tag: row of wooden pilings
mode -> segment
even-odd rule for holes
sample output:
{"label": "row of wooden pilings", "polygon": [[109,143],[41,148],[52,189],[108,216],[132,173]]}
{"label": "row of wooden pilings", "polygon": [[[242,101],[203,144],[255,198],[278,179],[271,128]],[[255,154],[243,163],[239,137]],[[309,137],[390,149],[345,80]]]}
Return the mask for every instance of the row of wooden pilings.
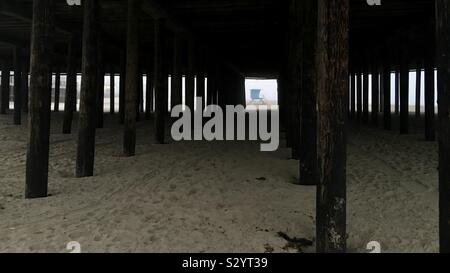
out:
{"label": "row of wooden pilings", "polygon": [[[291,1],[286,49],[285,64],[279,77],[281,118],[287,132],[288,145],[293,148],[293,156],[300,160],[300,183],[317,185],[317,201],[316,240],[318,252],[346,252],[346,158],[346,126],[349,109],[351,114],[360,109],[364,120],[368,120],[367,94],[359,95],[364,101],[349,108],[349,95],[359,91],[349,85],[350,72],[349,65],[349,0],[308,0],[304,1]],[[29,113],[29,133],[26,178],[26,198],[47,197],[50,123],[50,96],[52,64],[51,59],[55,25],[54,18],[54,0],[34,0],[30,56]],[[103,79],[104,71],[99,65],[102,61],[99,39],[99,4],[97,0],[83,2],[84,10],[82,49],[82,72],[76,168],[76,177],[92,176],[94,172],[95,134],[103,114],[99,78]],[[450,252],[450,215],[449,198],[450,194],[449,89],[450,71],[449,67],[450,7],[447,0],[437,0],[436,24],[439,103],[439,114],[440,246],[442,252]],[[136,125],[142,93],[139,82],[139,0],[128,0],[127,48],[120,74],[121,80],[120,112],[124,125],[123,152],[125,156],[133,156],[136,152]],[[167,28],[162,18],[155,18],[154,40],[153,81],[154,99],[155,140],[162,145],[165,141],[165,120],[167,113],[168,75]],[[206,89],[212,103],[243,103],[242,90],[229,94],[237,87],[242,88],[244,77],[235,71],[227,72],[223,70],[197,71],[198,96]],[[64,133],[70,132],[76,97],[76,64],[74,50],[77,38],[71,38],[67,71],[67,91],[65,112]],[[181,70],[176,68],[172,70],[173,102],[180,103]],[[190,66],[187,75],[187,105],[193,105],[193,76],[196,71],[195,66]],[[236,84],[220,85],[220,76],[225,72]],[[388,86],[388,73],[383,73],[383,86]],[[23,101],[15,99],[15,110],[23,106]],[[217,93],[221,86],[229,87],[229,92]],[[202,78],[208,75],[208,86],[204,88]],[[17,88],[14,93],[18,99],[23,89]],[[400,101],[405,101],[405,92],[400,91]],[[384,96],[384,106],[388,105],[390,96]],[[405,114],[405,104],[400,103],[401,113]],[[402,133],[408,127],[403,120]],[[21,73],[16,73],[18,87]],[[1,92],[3,110],[5,93]],[[179,48],[179,40],[175,39],[175,48]],[[174,63],[178,62],[178,56],[174,53]],[[216,98],[227,98],[220,102]],[[195,54],[189,54],[191,60]],[[17,62],[15,68],[21,67]],[[189,52],[193,52],[191,44]]]}
{"label": "row of wooden pilings", "polygon": [[[409,87],[410,65],[406,54],[401,54],[398,69],[393,69],[395,64],[388,62],[377,62],[372,65],[357,65],[349,63],[350,56],[348,34],[348,1],[291,1],[288,18],[284,60],[279,79],[279,96],[282,124],[286,131],[287,144],[292,150],[292,158],[299,160],[299,185],[317,185],[316,230],[317,252],[345,252],[347,235],[346,224],[346,158],[347,122],[349,118],[361,120],[365,124],[380,125],[379,116],[382,111],[384,129],[392,130],[391,76],[394,72],[396,76],[394,110],[399,116],[399,129],[401,134],[408,134],[410,130]],[[450,252],[450,126],[449,122],[450,74],[448,67],[450,58],[450,27],[449,21],[450,7],[447,0],[437,0],[435,33],[437,43],[435,55],[433,42],[430,50],[426,49],[429,54],[417,67],[417,71],[416,116],[420,115],[420,92],[422,68],[425,74],[425,139],[433,142],[438,131],[439,141],[439,226],[440,252]],[[435,59],[437,64],[438,78],[439,124],[435,126]],[[369,103],[369,74],[372,74],[372,112]]]}

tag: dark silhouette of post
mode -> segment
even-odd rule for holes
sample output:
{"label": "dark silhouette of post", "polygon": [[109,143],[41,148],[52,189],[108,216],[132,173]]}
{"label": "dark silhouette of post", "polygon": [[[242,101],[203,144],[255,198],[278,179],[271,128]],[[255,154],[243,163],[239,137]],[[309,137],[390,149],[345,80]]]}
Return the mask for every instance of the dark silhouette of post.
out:
{"label": "dark silhouette of post", "polygon": [[10,93],[10,71],[8,66],[6,62],[2,62],[2,70],[1,87],[0,102],[1,100],[0,107],[0,114],[6,115],[8,110],[9,110],[9,103],[10,97],[9,99]]}
{"label": "dark silhouette of post", "polygon": [[317,59],[318,91],[318,138],[319,182],[317,189],[317,205],[316,230],[317,252],[346,252],[346,166],[347,158],[346,143],[347,99],[348,85],[348,68],[349,48],[348,44],[349,10],[349,0],[318,0],[318,55]]}
{"label": "dark silhouette of post", "polygon": [[85,177],[93,176],[94,172],[95,148],[96,127],[97,123],[96,113],[97,109],[98,77],[98,46],[97,46],[99,31],[99,0],[91,0],[83,2],[84,11],[83,20],[83,25],[82,76],[80,102],[80,107],[78,123],[78,141],[76,167],[76,176],[80,178]]}
{"label": "dark silhouette of post", "polygon": [[363,122],[364,124],[368,124],[369,122],[369,75],[367,67],[365,65],[363,76]]}
{"label": "dark silhouette of post", "polygon": [[315,59],[307,56],[315,56],[317,49],[317,41],[315,38],[317,34],[317,15],[318,9],[316,0],[307,0],[303,2],[302,15],[303,20],[302,24],[303,44],[303,67],[301,81],[302,91],[300,103],[301,103],[301,136],[299,151],[299,183],[302,185],[317,185],[318,181],[317,158],[317,86],[316,77],[317,71]]}
{"label": "dark silhouette of post", "polygon": [[100,129],[104,127],[104,108],[105,86],[104,82],[105,78],[105,70],[103,52],[103,43],[100,33],[97,38],[97,48],[98,46],[97,53],[97,93],[96,104],[97,102],[96,111],[97,111],[96,116],[97,120],[96,127]]}
{"label": "dark silhouette of post", "polygon": [[14,51],[14,87],[13,91],[14,97],[14,105],[13,124],[16,125],[21,125],[22,102],[22,92],[21,87],[22,79],[21,81],[22,73],[21,55],[20,48],[15,46]]}
{"label": "dark silhouette of post", "polygon": [[153,112],[154,98],[154,79],[153,74],[147,73],[146,82],[146,101],[145,114],[146,120],[150,120],[151,118],[151,113]]}
{"label": "dark silhouette of post", "polygon": [[402,58],[400,70],[400,134],[409,134],[409,72],[408,61],[407,56],[403,56]]}
{"label": "dark silhouette of post", "polygon": [[60,96],[60,95],[61,75],[59,70],[58,69],[55,73],[55,80],[54,97],[54,112],[59,112]]}
{"label": "dark silhouette of post", "polygon": [[380,75],[378,70],[378,66],[374,63],[372,66],[372,91],[371,98],[372,102],[371,107],[371,121],[372,125],[377,126],[378,124],[379,105],[380,103]]}
{"label": "dark silhouette of post", "polygon": [[115,76],[114,72],[111,72],[110,75],[110,113],[113,114],[115,113]]}
{"label": "dark silhouette of post", "polygon": [[351,83],[350,81],[351,86],[350,101],[350,115],[352,119],[355,119],[356,117],[356,74],[354,73],[352,73],[350,77]]}
{"label": "dark silhouette of post", "polygon": [[415,114],[416,118],[420,118],[421,114],[421,94],[422,76],[422,69],[420,63],[419,64],[416,71],[416,95]]}
{"label": "dark silhouette of post", "polygon": [[362,119],[363,113],[363,77],[360,71],[357,74],[357,115],[357,119],[360,120]]}
{"label": "dark silhouette of post", "polygon": [[437,52],[438,80],[437,79],[438,89],[439,113],[439,231],[440,253],[450,253],[450,117],[450,64],[450,3],[446,0],[436,0],[436,18]]}
{"label": "dark silhouette of post", "polygon": [[76,112],[77,96],[77,73],[76,60],[75,49],[78,45],[78,38],[72,35],[69,40],[68,46],[67,67],[66,91],[65,102],[64,114],[63,129],[63,134],[72,134],[72,127],[74,112]]}
{"label": "dark silhouette of post", "polygon": [[191,113],[194,113],[195,90],[195,49],[194,44],[192,40],[191,40],[189,41],[188,42],[188,48],[187,52],[188,56],[187,71],[186,79],[185,96],[185,103],[187,107],[191,110]]}
{"label": "dark silhouette of post", "polygon": [[392,126],[391,117],[392,106],[391,105],[391,72],[389,64],[386,62],[383,67],[383,75],[382,82],[384,95],[383,106],[384,104],[383,111],[383,121],[384,129],[387,130],[391,130]]}
{"label": "dark silhouette of post", "polygon": [[48,173],[49,151],[51,96],[50,92],[51,88],[51,83],[49,78],[54,37],[54,0],[34,0],[33,5],[33,13],[30,58],[31,62],[30,67],[31,76],[30,83],[29,125],[26,168],[26,179],[25,198],[37,198],[46,197],[48,193]]}
{"label": "dark silhouette of post", "polygon": [[136,138],[136,125],[138,110],[138,80],[140,79],[139,62],[139,0],[128,0],[128,16],[127,39],[126,79],[125,94],[125,124],[124,131],[123,152],[125,156],[135,156]]}
{"label": "dark silhouette of post", "polygon": [[173,66],[171,78],[171,106],[173,107],[182,104],[182,61],[183,45],[183,41],[179,33],[174,32],[173,59]]}
{"label": "dark silhouette of post", "polygon": [[155,29],[154,33],[155,37],[154,42],[155,44],[154,49],[155,53],[154,60],[155,67],[154,71],[155,83],[155,101],[156,105],[155,112],[155,140],[157,144],[165,144],[165,117],[167,114],[167,110],[168,106],[167,102],[168,92],[168,79],[167,68],[165,60],[165,35],[166,30],[162,19],[156,19],[155,22]]}
{"label": "dark silhouette of post", "polygon": [[435,71],[432,57],[428,57],[425,61],[425,137],[426,141],[436,141],[435,116]]}

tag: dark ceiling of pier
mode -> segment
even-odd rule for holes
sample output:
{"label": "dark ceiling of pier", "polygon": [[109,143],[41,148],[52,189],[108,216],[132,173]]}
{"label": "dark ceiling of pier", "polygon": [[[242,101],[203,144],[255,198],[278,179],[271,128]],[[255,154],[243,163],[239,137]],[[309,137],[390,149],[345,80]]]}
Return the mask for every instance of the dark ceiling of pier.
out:
{"label": "dark ceiling of pier", "polygon": [[[161,16],[168,16],[182,29],[234,65],[244,74],[250,76],[276,76],[282,55],[283,45],[283,37],[286,32],[287,11],[288,1],[272,0],[170,0],[150,1],[142,0],[144,5],[156,1]],[[422,58],[427,51],[423,48],[432,46],[433,36],[432,23],[434,8],[434,0],[382,0],[382,6],[369,6],[365,0],[351,0],[350,21],[350,37],[351,63],[358,63],[381,52],[390,57],[394,66],[398,53],[402,51],[401,45],[407,45],[411,63]],[[11,47],[16,45],[26,50],[29,46],[32,8],[32,0],[0,0],[0,59],[10,62],[12,54]],[[105,38],[107,58],[110,67],[119,63],[120,49],[125,47],[127,9],[125,0],[101,1],[102,32]],[[55,63],[64,66],[67,49],[68,34],[82,32],[82,7],[68,6],[66,1],[57,1],[56,14],[57,32],[55,43]],[[142,41],[141,50],[144,60],[151,64],[153,28],[153,18],[150,10],[143,7],[141,17],[141,35]]]}

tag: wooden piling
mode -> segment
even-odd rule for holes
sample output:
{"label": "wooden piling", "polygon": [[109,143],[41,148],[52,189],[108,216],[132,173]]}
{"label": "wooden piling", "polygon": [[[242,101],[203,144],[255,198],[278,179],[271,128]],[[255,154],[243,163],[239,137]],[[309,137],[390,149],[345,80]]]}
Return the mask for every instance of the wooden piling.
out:
{"label": "wooden piling", "polygon": [[409,72],[408,61],[407,56],[403,56],[402,58],[400,70],[400,134],[409,134]]}
{"label": "wooden piling", "polygon": [[28,56],[28,60],[24,58],[21,63],[22,67],[21,88],[22,104],[21,108],[24,113],[28,113],[28,109],[29,89],[29,58]]}
{"label": "wooden piling", "polygon": [[77,75],[76,60],[75,49],[78,45],[78,39],[73,34],[70,38],[68,46],[67,67],[66,91],[65,102],[64,114],[63,129],[63,134],[72,134],[72,127],[74,112],[76,112],[77,98]]}
{"label": "wooden piling", "polygon": [[30,81],[29,112],[29,118],[28,122],[29,126],[26,167],[26,179],[25,198],[37,198],[46,197],[48,192],[48,172],[49,150],[51,93],[49,93],[51,86],[48,75],[50,74],[51,58],[53,53],[54,29],[54,0],[34,0],[33,5],[33,11],[30,59],[31,60],[30,69],[31,77]]}
{"label": "wooden piling", "polygon": [[140,73],[139,66],[139,12],[140,8],[139,6],[140,0],[128,0],[128,16],[127,39],[126,81],[125,102],[125,124],[124,133],[123,152],[125,156],[135,156],[136,138],[136,122],[138,107],[138,82]]}
{"label": "wooden piling", "polygon": [[432,57],[428,57],[425,61],[425,137],[426,141],[436,141],[435,116],[435,72],[434,65]]}
{"label": "wooden piling", "polygon": [[154,68],[155,82],[155,101],[156,105],[155,112],[155,142],[158,144],[165,144],[165,117],[167,113],[168,80],[167,76],[168,76],[166,64],[165,47],[166,31],[163,19],[156,19],[155,22],[155,29],[154,33],[155,37],[154,42],[155,43],[154,50],[155,55],[154,58],[155,70]]}
{"label": "wooden piling", "polygon": [[384,97],[383,104],[384,105],[383,110],[383,125],[385,130],[391,130],[392,125],[390,124],[392,123],[391,119],[391,107],[392,109],[391,102],[391,72],[389,64],[386,62],[383,67],[383,76],[382,80]]}
{"label": "wooden piling", "polygon": [[415,110],[415,114],[416,118],[420,118],[421,116],[421,94],[422,76],[422,69],[420,63],[419,61],[419,63],[416,70],[416,97]]}
{"label": "wooden piling", "polygon": [[153,75],[150,75],[150,73],[147,73],[146,82],[146,101],[145,114],[146,120],[150,120],[151,116],[152,111],[153,113],[154,97],[154,79]]}
{"label": "wooden piling", "polygon": [[438,90],[439,112],[439,240],[441,253],[450,253],[450,117],[450,40],[450,3],[445,0],[436,0],[436,28],[437,42]]}
{"label": "wooden piling", "polygon": [[302,5],[302,18],[303,52],[303,56],[310,56],[303,58],[302,66],[301,87],[302,91],[300,101],[301,105],[301,128],[299,134],[301,131],[299,151],[299,181],[301,185],[317,185],[318,181],[317,150],[317,86],[316,78],[317,70],[315,59],[311,56],[316,56],[317,50],[317,41],[315,38],[317,34],[317,0],[305,0]]}
{"label": "wooden piling", "polygon": [[318,138],[319,182],[317,189],[317,209],[316,230],[317,252],[346,252],[346,166],[347,156],[346,145],[347,98],[348,82],[348,64],[349,52],[348,39],[349,17],[349,0],[318,0],[318,55],[317,59],[318,91]]}
{"label": "wooden piling", "polygon": [[78,141],[76,167],[76,176],[80,178],[85,177],[93,176],[94,172],[95,148],[95,141],[97,120],[96,115],[97,109],[98,77],[98,50],[97,41],[99,33],[99,0],[90,0],[83,3],[84,8],[83,23],[83,31],[82,70],[81,94],[80,99],[80,107],[78,123]]}
{"label": "wooden piling", "polygon": [[182,104],[182,65],[183,43],[183,39],[181,38],[179,33],[174,33],[173,57],[173,66],[171,78],[171,106],[174,107]]}
{"label": "wooden piling", "polygon": [[191,110],[191,113],[194,113],[195,90],[195,49],[193,41],[188,41],[188,48],[187,52],[188,56],[187,71],[186,79],[185,96],[185,103],[187,107]]}
{"label": "wooden piling", "polygon": [[105,78],[105,72],[103,52],[103,43],[100,33],[97,40],[97,48],[98,46],[97,53],[97,85],[96,112],[97,110],[96,116],[97,120],[96,127],[101,130],[104,126],[104,102],[105,86],[104,82]]}
{"label": "wooden piling", "polygon": [[61,76],[60,72],[58,69],[55,73],[55,80],[54,97],[54,112],[59,112],[60,94]]}
{"label": "wooden piling", "polygon": [[363,113],[363,77],[361,73],[361,71],[360,70],[357,74],[357,115],[357,119],[360,120],[362,119]]}
{"label": "wooden piling", "polygon": [[373,64],[371,69],[372,73],[372,94],[371,98],[372,102],[371,107],[372,105],[371,112],[371,121],[372,125],[377,126],[378,126],[378,119],[380,99],[380,80],[380,76],[377,64]]}
{"label": "wooden piling", "polygon": [[362,119],[364,124],[368,124],[369,122],[369,75],[367,67],[364,68],[363,77],[363,117]]}
{"label": "wooden piling", "polygon": [[356,118],[356,74],[354,73],[352,73],[350,77],[351,83],[350,81],[351,86],[350,97],[350,116],[353,120],[354,119]]}
{"label": "wooden piling", "polygon": [[0,114],[6,115],[8,110],[9,110],[10,90],[10,71],[8,66],[5,61],[2,64],[2,69],[1,88],[1,92],[0,97],[1,101],[0,106]]}
{"label": "wooden piling", "polygon": [[115,113],[115,74],[116,73],[112,72],[110,74],[110,114],[114,115],[113,114]]}
{"label": "wooden piling", "polygon": [[13,124],[16,125],[21,125],[22,102],[22,94],[21,85],[22,81],[21,79],[22,75],[22,71],[21,56],[20,48],[16,47],[14,50],[14,88],[13,92],[14,98],[14,105]]}

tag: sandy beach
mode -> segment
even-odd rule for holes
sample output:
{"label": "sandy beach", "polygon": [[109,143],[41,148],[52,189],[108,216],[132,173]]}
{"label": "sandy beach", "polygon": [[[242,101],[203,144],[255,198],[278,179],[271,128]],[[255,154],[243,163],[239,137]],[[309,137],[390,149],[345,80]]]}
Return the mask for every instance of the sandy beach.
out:
{"label": "sandy beach", "polygon": [[[295,186],[298,162],[289,159],[290,151],[283,146],[275,153],[260,153],[258,143],[244,142],[187,142],[152,145],[152,121],[143,121],[138,124],[137,157],[121,158],[122,129],[117,120],[117,116],[105,115],[105,128],[97,131],[95,174],[92,178],[74,179],[76,134],[67,136],[60,133],[62,114],[53,114],[49,174],[50,198],[26,201],[23,197],[24,190],[27,132],[26,125],[13,127],[11,115],[0,117],[0,252],[68,252],[66,246],[69,241],[79,241],[84,252],[299,252],[279,232],[293,238],[315,240],[315,187]],[[402,137],[396,132],[385,132],[352,124],[349,129],[348,162],[348,244],[349,252],[367,252],[366,246],[371,240],[380,242],[383,252],[438,252],[438,233],[437,144],[424,142],[421,133]],[[305,253],[316,250],[313,246],[301,248]]]}

